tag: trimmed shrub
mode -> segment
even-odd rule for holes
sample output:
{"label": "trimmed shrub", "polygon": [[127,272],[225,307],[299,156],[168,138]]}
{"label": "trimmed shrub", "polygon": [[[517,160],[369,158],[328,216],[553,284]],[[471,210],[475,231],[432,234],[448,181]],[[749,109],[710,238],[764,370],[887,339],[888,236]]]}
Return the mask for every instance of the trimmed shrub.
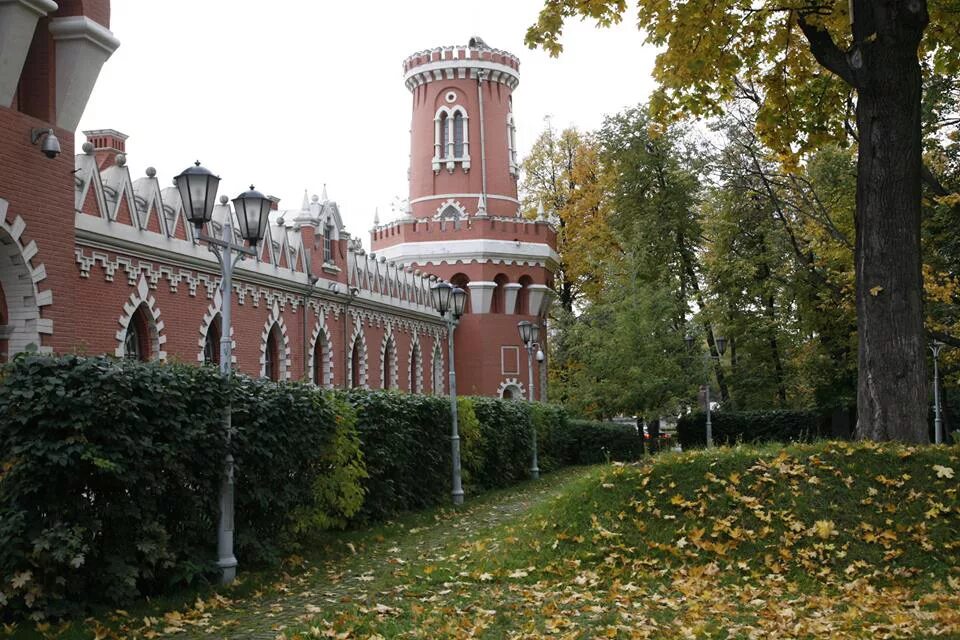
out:
{"label": "trimmed shrub", "polygon": [[570,427],[567,413],[562,406],[535,402],[529,404],[531,420],[537,431],[539,467],[542,472],[549,472],[569,463],[561,449],[561,444],[564,440],[564,435]]}
{"label": "trimmed shrub", "polygon": [[[715,445],[732,445],[740,442],[749,443],[780,442],[808,442],[827,435],[822,426],[823,422],[817,412],[807,411],[771,410],[773,411],[751,411],[747,412],[719,411],[711,413],[712,432]],[[683,449],[702,447],[706,446],[706,413],[698,412],[682,416],[678,421],[677,433],[680,444]]]}
{"label": "trimmed shrub", "polygon": [[141,594],[158,592],[168,585],[190,581],[213,568],[218,488],[224,453],[221,415],[227,395],[221,376],[211,368],[133,363],[105,358],[26,356],[6,366],[0,393],[0,575],[4,576],[0,601],[12,613],[58,616],[74,612],[90,600],[118,603]]}
{"label": "trimmed shrub", "polygon": [[483,397],[472,397],[473,408],[480,425],[481,439],[479,463],[475,469],[471,469],[474,487],[478,489],[487,489],[508,486],[529,478],[529,472],[532,462],[532,427],[529,404],[524,402],[506,401]]}
{"label": "trimmed shrub", "polygon": [[449,397],[402,394],[394,392],[355,390],[342,394],[356,411],[358,431],[368,476],[363,480],[364,502],[356,518],[361,521],[380,520],[401,511],[421,508],[438,504],[449,496],[451,484],[450,421]]}
{"label": "trimmed shrub", "polygon": [[4,368],[0,392],[0,577],[0,604],[4,617],[57,617],[79,613],[92,604],[117,604],[215,575],[215,534],[219,508],[219,488],[227,447],[222,417],[226,399],[233,398],[233,432],[231,449],[236,461],[236,551],[246,564],[272,561],[293,542],[295,533],[342,523],[360,507],[363,466],[350,408],[314,387],[237,378],[227,383],[215,368],[67,356],[23,355]]}
{"label": "trimmed shrub", "polygon": [[[268,380],[239,377],[235,379],[233,417],[233,449],[237,470],[235,511],[237,552],[246,562],[273,563],[293,542],[292,534],[317,526],[343,523],[359,509],[362,494],[359,483],[363,473],[358,439],[351,434],[355,417],[344,403],[335,403],[332,396],[307,383],[275,383]],[[332,491],[331,482],[347,483]]]}
{"label": "trimmed shrub", "polygon": [[557,447],[564,464],[593,464],[611,461],[629,462],[637,460],[644,455],[644,441],[642,436],[633,425],[629,425],[582,420],[569,420],[569,426],[557,439]]}

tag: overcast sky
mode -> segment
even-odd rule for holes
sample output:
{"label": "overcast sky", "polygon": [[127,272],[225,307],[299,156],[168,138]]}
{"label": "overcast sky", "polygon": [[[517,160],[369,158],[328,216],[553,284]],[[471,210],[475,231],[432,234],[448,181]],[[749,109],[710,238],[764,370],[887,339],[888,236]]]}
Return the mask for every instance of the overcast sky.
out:
{"label": "overcast sky", "polygon": [[318,195],[326,183],[329,197],[339,203],[348,231],[368,245],[375,207],[383,223],[395,217],[390,207],[396,198],[406,198],[411,97],[403,82],[401,61],[413,52],[442,45],[463,45],[475,34],[495,48],[506,49],[521,58],[520,84],[513,97],[519,150],[522,158],[550,116],[554,127],[596,128],[605,116],[647,99],[652,87],[653,49],[645,46],[633,22],[602,30],[590,23],[572,22],[565,29],[563,54],[557,59],[523,46],[524,31],[535,19],[543,0],[463,0],[444,3],[412,1],[332,2],[328,0],[162,0],[112,0],[111,29],[122,43],[104,67],[79,129],[114,128],[128,135],[128,164],[135,180],[151,165],[164,185],[196,159],[223,178],[220,193],[233,197],[252,183],[261,191],[281,198],[280,208],[299,208],[305,190]]}

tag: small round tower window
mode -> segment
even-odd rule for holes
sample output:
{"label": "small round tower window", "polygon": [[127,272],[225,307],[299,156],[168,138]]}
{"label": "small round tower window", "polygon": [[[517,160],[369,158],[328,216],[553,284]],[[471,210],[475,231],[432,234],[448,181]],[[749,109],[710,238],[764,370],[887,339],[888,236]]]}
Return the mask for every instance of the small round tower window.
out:
{"label": "small round tower window", "polygon": [[450,91],[445,95],[445,99],[448,103],[452,103],[456,101],[457,97],[456,93],[452,91]]}

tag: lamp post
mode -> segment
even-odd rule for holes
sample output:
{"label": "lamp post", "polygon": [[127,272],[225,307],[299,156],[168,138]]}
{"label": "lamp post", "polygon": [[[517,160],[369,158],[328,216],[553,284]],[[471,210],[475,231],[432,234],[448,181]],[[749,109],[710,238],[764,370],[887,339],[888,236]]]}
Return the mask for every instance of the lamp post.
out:
{"label": "lamp post", "polygon": [[[533,356],[535,348],[538,348],[537,341],[539,337],[540,326],[525,320],[518,323],[518,330],[522,341],[527,351],[528,357],[528,391],[529,401],[534,401]],[[539,479],[537,433],[535,424],[532,429],[532,465],[530,471],[532,479]]]}
{"label": "lamp post", "polygon": [[935,444],[941,444],[943,440],[943,429],[940,399],[939,386],[938,358],[941,351],[946,344],[938,340],[934,340],[929,347],[933,355],[934,369],[934,398],[935,420]]}
{"label": "lamp post", "polygon": [[462,488],[460,450],[460,438],[458,432],[458,418],[454,353],[454,331],[457,325],[459,318],[463,313],[466,300],[466,293],[462,288],[454,286],[446,282],[440,282],[433,285],[431,289],[434,305],[438,312],[446,321],[448,332],[449,379],[452,423],[451,443],[452,461],[452,498],[455,505],[463,504],[464,492]]}
{"label": "lamp post", "polygon": [[[213,238],[202,233],[202,225],[210,221],[220,179],[197,163],[175,178],[187,220],[195,225],[198,239],[206,242],[210,250],[216,257],[221,269],[221,322],[220,371],[226,380],[230,375],[232,366],[231,315],[232,279],[234,267],[245,256],[256,256],[255,247],[263,236],[272,202],[253,188],[237,197],[233,202],[241,238],[251,244],[250,248],[235,243],[231,212],[224,221],[222,239]],[[226,453],[220,493],[220,514],[217,532],[218,566],[221,570],[222,584],[230,584],[236,577],[237,560],[233,552],[234,524],[234,459],[230,450],[232,435],[232,408],[229,396],[222,417],[226,440]],[[227,197],[223,196],[220,203],[227,205]]]}
{"label": "lamp post", "polygon": [[[714,357],[709,351],[704,354],[704,360],[706,381],[705,390],[706,420],[706,442],[708,448],[713,448],[714,444],[712,430],[712,415],[710,397],[710,388],[711,384],[710,373],[710,365],[715,358],[719,363],[719,358],[724,354],[726,343],[726,338],[717,335],[714,339],[718,355]],[[683,338],[688,348],[692,348],[694,343],[694,337],[688,334]]]}

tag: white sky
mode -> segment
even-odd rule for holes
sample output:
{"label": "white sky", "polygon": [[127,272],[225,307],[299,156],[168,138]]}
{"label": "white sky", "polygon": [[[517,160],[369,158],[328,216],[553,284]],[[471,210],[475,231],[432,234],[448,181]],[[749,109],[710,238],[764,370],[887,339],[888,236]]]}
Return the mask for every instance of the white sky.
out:
{"label": "white sky", "polygon": [[[654,86],[650,74],[655,54],[635,28],[634,19],[611,29],[598,29],[591,23],[569,22],[564,31],[564,52],[557,60],[523,45],[524,32],[535,20],[543,0],[493,0],[333,2],[329,0],[162,0],[112,0],[111,29],[123,44],[105,65],[78,129],[113,128],[131,136],[127,143],[128,165],[135,180],[150,166],[156,167],[162,186],[197,159],[223,178],[219,193],[233,197],[252,183],[263,192],[281,198],[280,209],[298,209],[305,190],[318,195],[326,182],[330,198],[338,202],[348,230],[367,245],[376,207],[382,222],[392,219],[391,203],[406,197],[411,99],[402,79],[401,61],[413,52],[442,45],[465,45],[471,36],[480,36],[492,47],[509,50],[521,59],[520,84],[514,95],[519,152],[522,158],[550,116],[554,127],[596,128],[605,116],[645,100]],[[85,139],[78,131],[77,148]]]}

